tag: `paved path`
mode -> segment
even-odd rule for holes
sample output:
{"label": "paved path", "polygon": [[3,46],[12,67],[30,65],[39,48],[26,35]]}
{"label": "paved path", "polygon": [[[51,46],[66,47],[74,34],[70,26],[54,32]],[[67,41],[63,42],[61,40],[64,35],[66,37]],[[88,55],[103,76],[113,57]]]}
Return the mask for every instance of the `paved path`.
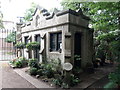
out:
{"label": "paved path", "polygon": [[[25,73],[24,68],[22,69],[17,69],[13,70],[13,69],[9,67],[8,63],[1,61],[0,62],[0,66],[2,66],[2,68],[0,68],[0,72],[2,72],[2,75],[0,73],[1,77],[0,75],[0,81],[2,81],[2,89],[3,88],[36,88],[34,87],[39,88],[52,88],[53,90],[53,87],[49,87],[51,86],[44,84],[46,83],[41,82],[36,79]],[[77,86],[74,88],[78,88],[85,89],[85,88],[89,90],[91,88],[102,88],[108,81],[107,75],[111,72],[115,71],[114,70],[114,66],[113,68],[110,64],[110,66],[104,67],[99,68],[95,70],[95,73],[91,74],[85,74],[81,75],[81,78],[82,82]],[[1,79],[2,76],[2,80]]]}
{"label": "paved path", "polygon": [[108,75],[95,82],[85,89],[85,90],[89,90],[90,88],[94,89],[92,88],[104,88],[105,85],[109,83]]}
{"label": "paved path", "polygon": [[114,71],[115,67],[116,66],[110,65],[106,66],[105,66],[95,69],[95,73],[91,74],[88,74],[84,73],[86,74],[82,74],[80,75],[82,82],[77,86],[75,87],[77,88],[81,88],[82,89],[89,90],[91,88],[103,88],[105,84],[107,84],[109,81],[107,77],[107,76],[109,73]]}
{"label": "paved path", "polygon": [[2,89],[3,88],[35,88],[33,85],[26,80],[20,76],[15,72],[14,72],[12,68],[9,67],[8,63],[4,61],[5,62],[1,61],[0,62],[0,66],[3,66],[0,68],[0,72],[2,72],[2,75],[0,76],[0,80],[1,78],[2,76],[2,80],[1,80],[0,81],[2,81]]}

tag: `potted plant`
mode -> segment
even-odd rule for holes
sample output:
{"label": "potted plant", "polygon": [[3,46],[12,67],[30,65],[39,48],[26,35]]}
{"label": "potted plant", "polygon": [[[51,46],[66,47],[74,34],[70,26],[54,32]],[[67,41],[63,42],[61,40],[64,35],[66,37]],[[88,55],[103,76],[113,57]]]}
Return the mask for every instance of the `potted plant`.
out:
{"label": "potted plant", "polygon": [[40,47],[40,43],[38,42],[31,42],[27,44],[26,47],[28,50],[35,50],[39,48]]}
{"label": "potted plant", "polygon": [[25,46],[25,44],[23,43],[19,43],[21,42],[17,43],[16,42],[15,47],[19,49],[23,49]]}

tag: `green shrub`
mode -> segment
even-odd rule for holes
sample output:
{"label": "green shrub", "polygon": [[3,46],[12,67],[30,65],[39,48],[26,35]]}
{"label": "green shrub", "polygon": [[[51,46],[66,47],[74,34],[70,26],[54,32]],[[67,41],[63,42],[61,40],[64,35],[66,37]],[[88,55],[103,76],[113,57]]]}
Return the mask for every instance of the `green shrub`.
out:
{"label": "green shrub", "polygon": [[26,58],[20,57],[18,58],[17,58],[9,62],[12,64],[12,65],[18,68],[24,67],[28,65],[28,60]]}
{"label": "green shrub", "polygon": [[38,62],[38,60],[36,59],[30,59],[28,63],[29,68],[30,67],[33,67],[38,68],[39,67]]}
{"label": "green shrub", "polygon": [[44,70],[43,73],[46,77],[47,75],[47,78],[51,78],[54,77],[54,74],[52,70],[46,69],[48,70]]}
{"label": "green shrub", "polygon": [[119,63],[115,71],[115,72],[109,74],[109,77],[110,81],[118,85],[119,87],[120,85],[120,65]]}
{"label": "green shrub", "polygon": [[107,83],[104,87],[105,89],[106,90],[110,90],[110,87],[111,89],[117,87],[118,86],[114,83],[112,82]]}
{"label": "green shrub", "polygon": [[28,64],[28,60],[26,58],[22,57],[21,56],[18,60],[22,62],[22,66],[27,66]]}
{"label": "green shrub", "polygon": [[37,73],[37,68],[31,67],[29,71],[30,75],[36,75]]}
{"label": "green shrub", "polygon": [[70,79],[71,83],[70,81],[70,86],[74,86],[78,84],[80,82],[79,78],[78,78],[73,74],[70,75]]}
{"label": "green shrub", "polygon": [[25,43],[16,43],[15,46],[16,48],[23,49],[25,47]]}
{"label": "green shrub", "polygon": [[44,70],[41,69],[37,70],[37,75],[43,76],[43,71]]}
{"label": "green shrub", "polygon": [[111,81],[112,82],[117,84],[120,85],[120,73],[114,72],[116,73],[113,73],[109,74],[109,78]]}
{"label": "green shrub", "polygon": [[20,68],[22,67],[22,62],[20,61],[16,61],[15,63],[15,67]]}
{"label": "green shrub", "polygon": [[31,50],[38,49],[40,47],[40,43],[38,42],[31,42],[27,44],[26,47],[27,49]]}
{"label": "green shrub", "polygon": [[60,79],[53,79],[52,83],[58,86],[61,86],[62,82]]}

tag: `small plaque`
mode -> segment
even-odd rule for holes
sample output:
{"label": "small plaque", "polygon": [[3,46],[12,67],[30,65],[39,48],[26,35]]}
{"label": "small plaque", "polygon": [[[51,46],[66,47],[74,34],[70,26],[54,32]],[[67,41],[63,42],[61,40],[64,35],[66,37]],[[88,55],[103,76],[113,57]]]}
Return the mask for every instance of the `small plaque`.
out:
{"label": "small plaque", "polygon": [[63,69],[67,71],[68,71],[72,70],[73,66],[71,63],[64,63],[63,65]]}

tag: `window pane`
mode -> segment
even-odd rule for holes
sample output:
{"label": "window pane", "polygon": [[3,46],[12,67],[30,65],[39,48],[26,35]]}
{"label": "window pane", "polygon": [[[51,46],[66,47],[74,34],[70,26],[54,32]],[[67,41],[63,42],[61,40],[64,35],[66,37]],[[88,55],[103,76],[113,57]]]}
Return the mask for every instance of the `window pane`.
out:
{"label": "window pane", "polygon": [[58,33],[57,36],[57,50],[61,49],[60,48],[60,44],[62,43],[62,33]]}
{"label": "window pane", "polygon": [[35,37],[35,41],[38,42],[40,42],[40,35],[36,35]]}
{"label": "window pane", "polygon": [[53,50],[51,51],[56,50],[56,34],[51,34],[50,37],[50,49]]}
{"label": "window pane", "polygon": [[58,51],[60,49],[60,45],[62,41],[62,33],[61,32],[59,33],[54,33],[50,34],[50,50],[53,51]]}

